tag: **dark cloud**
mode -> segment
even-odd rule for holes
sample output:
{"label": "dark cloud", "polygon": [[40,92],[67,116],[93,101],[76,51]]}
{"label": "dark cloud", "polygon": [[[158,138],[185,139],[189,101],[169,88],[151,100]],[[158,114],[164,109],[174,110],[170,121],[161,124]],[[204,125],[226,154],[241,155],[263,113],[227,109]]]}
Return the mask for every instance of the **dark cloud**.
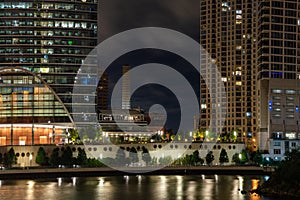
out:
{"label": "dark cloud", "polygon": [[107,38],[122,31],[134,28],[151,26],[169,28],[182,32],[198,40],[199,36],[199,19],[200,13],[199,0],[101,0],[99,12],[100,27],[100,40],[102,41]]}

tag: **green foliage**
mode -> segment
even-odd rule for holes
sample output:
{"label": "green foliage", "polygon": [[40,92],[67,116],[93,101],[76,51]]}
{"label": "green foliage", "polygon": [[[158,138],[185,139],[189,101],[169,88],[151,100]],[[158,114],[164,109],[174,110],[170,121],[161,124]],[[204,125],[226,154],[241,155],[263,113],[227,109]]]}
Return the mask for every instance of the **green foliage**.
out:
{"label": "green foliage", "polygon": [[74,164],[73,154],[71,149],[70,146],[67,146],[64,150],[61,157],[61,163],[62,165],[71,166]]}
{"label": "green foliage", "polygon": [[125,149],[121,147],[122,148],[119,148],[116,154],[115,160],[115,164],[118,166],[125,166],[125,165],[127,162],[125,151]]}
{"label": "green foliage", "polygon": [[189,166],[193,165],[193,155],[185,155],[185,157],[181,160],[181,164],[185,166]]}
{"label": "green foliage", "polygon": [[200,164],[201,166],[204,162],[204,161],[201,157],[200,159],[199,151],[197,150],[195,150],[192,154],[188,155],[186,155],[183,157],[175,160],[173,163],[175,165],[192,166],[196,166]]}
{"label": "green foliage", "polygon": [[210,165],[211,167],[213,160],[214,162],[214,156],[212,151],[208,152],[208,153],[205,158],[207,165]]}
{"label": "green foliage", "polygon": [[115,164],[115,159],[113,158],[107,157],[102,159],[99,161],[103,164],[100,166],[106,166],[104,165],[108,166],[111,166]]}
{"label": "green foliage", "polygon": [[150,162],[151,165],[157,165],[158,163],[158,158],[156,157],[152,157],[151,161]]}
{"label": "green foliage", "polygon": [[36,158],[36,163],[42,166],[45,165],[49,164],[48,163],[48,159],[46,155],[46,153],[43,147],[40,147],[38,150]]}
{"label": "green foliage", "polygon": [[241,152],[241,155],[240,162],[243,164],[249,161],[248,157],[247,152],[244,148]]}
{"label": "green foliage", "polygon": [[160,163],[158,164],[164,165],[168,165],[172,163],[173,161],[172,157],[170,156],[166,156],[164,157],[160,157],[158,161]]}
{"label": "green foliage", "polygon": [[104,165],[101,161],[95,158],[88,158],[87,160],[86,167],[103,167]]}
{"label": "green foliage", "polygon": [[15,154],[15,152],[13,148],[9,148],[11,149],[4,155],[3,163],[5,167],[9,168],[13,167],[11,166],[17,163],[17,158]]}
{"label": "green foliage", "polygon": [[235,162],[235,164],[244,164],[249,161],[248,157],[247,152],[244,148],[241,152],[242,153],[237,153],[233,155],[232,160],[232,162]]}
{"label": "green foliage", "polygon": [[129,154],[129,159],[130,163],[135,163],[139,161],[138,154],[137,155],[137,150],[133,147],[131,147]]}
{"label": "green foliage", "polygon": [[256,151],[253,158],[253,162],[258,165],[262,164],[263,160],[262,154],[258,151]]}
{"label": "green foliage", "polygon": [[236,165],[240,163],[239,153],[235,153],[232,157],[232,163],[233,161]]}
{"label": "green foliage", "polygon": [[199,151],[197,150],[195,150],[192,155],[192,165],[196,165],[195,166],[199,164],[203,164],[204,162],[204,160],[200,158]]}
{"label": "green foliage", "polygon": [[61,160],[60,156],[59,155],[59,148],[55,148],[54,150],[53,148],[53,151],[50,157],[49,162],[50,163],[52,167],[56,167],[60,164]]}
{"label": "green foliage", "polygon": [[228,155],[225,149],[223,147],[220,153],[219,161],[221,164],[226,163],[230,162],[229,161]]}
{"label": "green foliage", "polygon": [[175,140],[176,135],[174,134],[173,133],[170,137],[170,138],[172,141]]}
{"label": "green foliage", "polygon": [[300,192],[299,188],[300,184],[300,175],[299,171],[300,161],[300,151],[298,150],[291,150],[293,151],[286,154],[286,159],[280,163],[280,164],[276,170],[271,176],[269,180],[263,184],[262,188],[275,193],[282,193],[292,195],[290,196],[300,197]]}
{"label": "green foliage", "polygon": [[149,153],[148,149],[143,146],[142,151],[142,159],[146,164],[147,166],[151,161],[151,157]]}
{"label": "green foliage", "polygon": [[74,129],[70,129],[69,131],[68,129],[68,139],[69,143],[76,144],[80,144],[80,138],[78,130]]}
{"label": "green foliage", "polygon": [[87,163],[87,157],[86,153],[84,149],[79,148],[78,151],[78,155],[76,159],[76,164],[79,165],[85,166]]}

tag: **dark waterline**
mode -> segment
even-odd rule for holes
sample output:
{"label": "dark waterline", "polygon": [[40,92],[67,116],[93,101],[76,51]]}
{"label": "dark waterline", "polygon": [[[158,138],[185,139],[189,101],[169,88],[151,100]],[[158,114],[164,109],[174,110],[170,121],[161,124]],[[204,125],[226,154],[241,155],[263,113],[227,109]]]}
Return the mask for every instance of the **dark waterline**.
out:
{"label": "dark waterline", "polygon": [[[272,198],[261,197],[256,194],[250,194],[248,191],[255,188],[265,180],[266,176],[232,176],[218,175],[194,176],[190,175],[186,176],[151,176],[136,175],[132,176],[119,176],[101,177],[79,178],[40,179],[36,180],[10,180],[0,181],[0,200],[33,200],[37,199],[52,200],[91,200],[95,199],[116,200],[128,200],[130,199],[137,200],[141,199],[146,200],[182,200],[189,199],[194,200],[198,199],[205,200],[276,200]],[[242,195],[243,190],[248,192]]]}

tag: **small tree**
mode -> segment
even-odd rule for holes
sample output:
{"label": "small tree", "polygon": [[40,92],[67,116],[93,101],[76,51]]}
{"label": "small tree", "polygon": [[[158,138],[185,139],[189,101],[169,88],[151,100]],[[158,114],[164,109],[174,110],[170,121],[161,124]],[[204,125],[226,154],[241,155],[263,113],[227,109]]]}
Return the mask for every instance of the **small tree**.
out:
{"label": "small tree", "polygon": [[240,160],[242,164],[243,162],[243,164],[247,162],[248,162],[248,157],[247,153],[245,149],[244,148],[241,152],[241,156]]}
{"label": "small tree", "polygon": [[255,154],[253,158],[253,162],[258,165],[262,164],[263,160],[262,154],[258,151],[256,152],[255,153]]}
{"label": "small tree", "polygon": [[54,150],[53,148],[53,151],[50,157],[49,162],[51,165],[51,166],[56,167],[60,164],[61,160],[60,156],[59,155],[59,148],[55,148]]}
{"label": "small tree", "polygon": [[72,151],[70,147],[71,146],[67,146],[63,152],[61,157],[61,161],[63,165],[65,165],[69,166],[73,165],[73,160],[74,162],[73,155]]}
{"label": "small tree", "polygon": [[214,156],[212,151],[208,152],[208,153],[205,158],[206,159],[206,163],[210,166],[211,166],[213,161],[214,161]]}
{"label": "small tree", "polygon": [[148,149],[143,146],[142,149],[142,159],[146,164],[147,166],[151,161],[151,157],[149,153]]}
{"label": "small tree", "polygon": [[228,155],[225,149],[223,147],[220,153],[219,161],[221,164],[226,163],[230,162],[229,161]]}
{"label": "small tree", "polygon": [[116,154],[115,161],[116,165],[119,166],[124,166],[126,163],[126,158],[125,149],[122,147],[120,147],[117,152]]}
{"label": "small tree", "polygon": [[139,161],[137,151],[134,147],[131,147],[129,154],[129,159],[131,163],[135,163]]}
{"label": "small tree", "polygon": [[47,159],[48,161],[46,154],[46,153],[43,147],[40,147],[38,150],[36,158],[36,163],[42,166],[43,165],[47,165]]}
{"label": "small tree", "polygon": [[192,155],[192,161],[193,165],[197,165],[198,163],[203,164],[204,160],[200,158],[199,151],[197,150],[195,150]]}
{"label": "small tree", "polygon": [[240,162],[239,153],[235,153],[232,157],[232,162],[234,162],[237,166]]}
{"label": "small tree", "polygon": [[88,161],[86,153],[84,149],[79,148],[78,150],[78,154],[76,159],[76,163],[79,165],[86,165],[87,163],[87,159]]}
{"label": "small tree", "polygon": [[12,166],[13,165],[17,163],[17,158],[15,154],[15,152],[13,148],[9,148],[11,149],[4,155],[3,163],[7,168],[11,168]]}

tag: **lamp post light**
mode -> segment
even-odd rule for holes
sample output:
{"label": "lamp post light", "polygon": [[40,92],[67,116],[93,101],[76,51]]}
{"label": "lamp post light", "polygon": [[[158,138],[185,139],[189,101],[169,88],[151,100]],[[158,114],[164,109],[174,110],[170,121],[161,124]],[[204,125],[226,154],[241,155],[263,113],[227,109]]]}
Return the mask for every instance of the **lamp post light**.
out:
{"label": "lamp post light", "polygon": [[235,143],[237,139],[237,133],[238,132],[234,131],[234,139]]}

